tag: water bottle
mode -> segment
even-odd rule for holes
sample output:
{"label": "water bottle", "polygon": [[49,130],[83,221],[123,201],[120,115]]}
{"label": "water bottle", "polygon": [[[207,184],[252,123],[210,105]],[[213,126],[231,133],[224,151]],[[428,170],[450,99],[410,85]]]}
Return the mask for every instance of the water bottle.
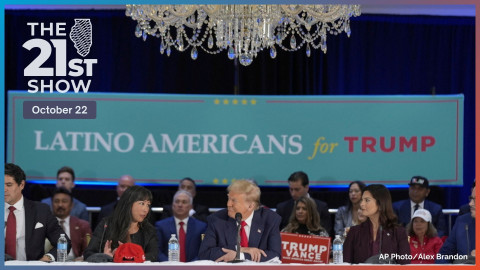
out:
{"label": "water bottle", "polygon": [[65,234],[61,234],[59,240],[58,238],[57,247],[57,262],[65,262],[67,261],[68,251],[68,244]]}
{"label": "water bottle", "polygon": [[336,235],[334,240],[333,243],[333,262],[334,264],[338,264],[343,263],[343,242],[340,236],[341,235]]}
{"label": "water bottle", "polygon": [[171,234],[171,237],[168,243],[168,261],[175,262],[179,262],[179,243],[177,239],[175,234]]}

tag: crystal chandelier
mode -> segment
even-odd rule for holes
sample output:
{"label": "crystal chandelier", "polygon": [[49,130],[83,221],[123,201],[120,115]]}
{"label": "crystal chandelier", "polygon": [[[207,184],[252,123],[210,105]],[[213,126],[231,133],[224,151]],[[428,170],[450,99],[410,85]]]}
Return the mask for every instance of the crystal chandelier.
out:
{"label": "crystal chandelier", "polygon": [[312,48],[316,49],[320,48],[325,54],[327,50],[327,34],[337,35],[344,32],[350,37],[350,17],[360,15],[360,5],[355,5],[126,5],[126,15],[138,22],[135,32],[136,36],[146,40],[148,35],[160,38],[160,53],[170,55],[172,47],[181,52],[190,50],[192,60],[197,59],[200,49],[210,54],[217,54],[226,50],[229,59],[237,58],[242,65],[246,66],[250,65],[259,52],[265,49],[270,49],[270,58],[275,58],[277,54],[277,47],[289,52],[299,50],[305,45],[306,56],[310,57]]}

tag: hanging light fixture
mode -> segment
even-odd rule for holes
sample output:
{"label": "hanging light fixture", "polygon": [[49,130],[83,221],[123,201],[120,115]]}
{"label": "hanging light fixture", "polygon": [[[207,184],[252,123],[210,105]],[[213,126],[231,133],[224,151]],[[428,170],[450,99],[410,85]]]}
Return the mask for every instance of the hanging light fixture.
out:
{"label": "hanging light fixture", "polygon": [[337,35],[344,32],[350,37],[350,17],[360,15],[360,5],[355,5],[126,5],[126,15],[138,22],[134,34],[145,41],[149,35],[160,38],[160,53],[170,55],[172,47],[181,52],[189,50],[192,60],[198,59],[200,50],[210,54],[217,54],[226,50],[229,59],[237,58],[242,65],[246,66],[250,65],[259,52],[265,49],[269,49],[271,58],[275,58],[277,54],[277,47],[289,52],[299,50],[305,46],[305,53],[309,58],[312,49],[321,49],[325,54],[327,50],[327,34]]}

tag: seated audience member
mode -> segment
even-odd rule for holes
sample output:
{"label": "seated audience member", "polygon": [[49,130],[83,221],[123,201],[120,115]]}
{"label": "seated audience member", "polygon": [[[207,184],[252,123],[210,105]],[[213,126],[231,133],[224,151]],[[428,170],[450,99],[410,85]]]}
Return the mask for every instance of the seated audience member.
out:
{"label": "seated audience member", "polygon": [[[57,176],[56,187],[58,188],[63,187],[67,189],[67,190],[71,192],[75,186],[75,174],[73,169],[69,167],[65,166],[57,170]],[[88,212],[86,208],[86,205],[77,199],[73,197],[73,207],[71,212],[71,216],[74,216],[84,220],[89,221],[89,217]],[[47,204],[52,210],[52,197],[47,197],[49,198],[45,198],[40,202]]]}
{"label": "seated audience member", "polygon": [[133,177],[129,175],[124,175],[119,178],[116,188],[117,196],[117,200],[114,201],[106,205],[102,206],[97,219],[97,224],[106,217],[110,216],[113,212],[118,202],[118,201],[127,188],[131,187],[135,185],[135,181]]}
{"label": "seated audience member", "polygon": [[294,209],[292,212],[289,223],[281,232],[315,235],[327,237],[329,236],[325,229],[321,227],[319,214],[316,210],[316,205],[314,201],[310,198],[306,197],[301,197],[295,202]]}
{"label": "seated audience member", "polygon": [[281,239],[279,229],[281,218],[274,212],[259,206],[261,193],[259,187],[250,181],[244,180],[237,180],[227,188],[228,194],[227,208],[212,214],[208,217],[208,226],[203,240],[200,247],[198,258],[201,260],[207,260],[222,261],[226,262],[234,260],[236,256],[237,234],[237,222],[235,218],[236,213],[240,213],[242,218],[240,235],[241,233],[241,238],[240,259],[245,259],[258,262],[271,260],[276,257],[281,258]]}
{"label": "seated audience member", "polygon": [[430,192],[429,181],[424,176],[415,176],[411,178],[409,185],[409,200],[404,200],[396,202],[393,205],[394,210],[399,219],[399,223],[404,226],[409,223],[414,212],[418,209],[428,209],[432,216],[432,223],[437,230],[439,238],[447,234],[447,230],[445,217],[442,211],[442,207],[438,204],[426,199]]}
{"label": "seated audience member", "polygon": [[[5,206],[4,210],[5,224],[5,260],[11,259],[20,261],[37,260],[49,262],[57,260],[57,242],[63,231],[54,215],[49,210],[48,206],[42,203],[29,200],[23,197],[22,191],[25,187],[26,177],[24,171],[18,166],[11,163],[5,164],[4,191]],[[44,251],[44,245],[46,238],[53,244],[53,248],[46,253]],[[66,236],[68,243],[68,253],[71,248],[71,240]]]}
{"label": "seated audience member", "polygon": [[[461,206],[460,205],[458,216],[465,215],[463,214],[470,213],[470,205],[471,204],[467,203],[465,204]],[[474,180],[472,184],[472,186],[471,191],[475,185],[475,181],[477,180]]]}
{"label": "seated audience member", "polygon": [[[288,224],[290,216],[293,210],[294,202],[303,196],[311,197],[308,193],[309,187],[309,179],[307,174],[301,171],[299,171],[291,174],[288,180],[290,194],[292,198],[289,200],[279,203],[276,207],[276,212],[280,215],[282,219],[280,226],[282,229]],[[317,206],[317,210],[320,215],[320,219],[322,227],[330,234],[332,226],[331,223],[331,218],[329,213],[327,204],[325,202],[312,198],[315,202]]]}
{"label": "seated audience member", "polygon": [[89,222],[70,215],[71,210],[73,206],[73,198],[69,190],[62,187],[55,190],[52,200],[53,213],[57,219],[62,229],[71,240],[72,248],[69,253],[67,259],[79,261],[83,260],[83,252],[86,248],[90,239],[92,233]]}
{"label": "seated audience member", "polygon": [[344,262],[355,263],[363,263],[373,256],[381,254],[396,254],[404,257],[396,260],[396,263],[404,264],[411,263],[408,257],[410,250],[405,229],[397,224],[397,218],[392,208],[391,198],[389,190],[383,185],[377,184],[373,184],[366,187],[363,191],[360,205],[362,212],[368,219],[359,225],[350,227],[343,248],[343,256]]}
{"label": "seated audience member", "polygon": [[[475,208],[476,210],[475,201],[476,196],[475,193],[475,186],[474,186],[471,193],[470,200],[470,213],[468,213],[458,217],[457,218],[453,227],[448,237],[438,253],[445,256],[440,259],[437,259],[436,263],[450,263],[456,261],[455,257],[451,258],[447,258],[447,255],[455,256],[456,255],[465,255],[475,257]],[[458,261],[462,261],[461,259]]]}
{"label": "seated audience member", "polygon": [[346,231],[348,231],[348,228],[354,225],[358,225],[360,222],[358,216],[360,205],[362,190],[366,185],[360,181],[354,181],[349,184],[349,197],[345,206],[339,207],[335,216],[335,220],[334,229],[336,235],[346,235]]}
{"label": "seated audience member", "polygon": [[112,257],[118,247],[124,243],[132,243],[140,245],[143,249],[146,261],[157,261],[158,253],[157,235],[154,226],[149,222],[150,208],[152,197],[151,191],[141,186],[134,186],[127,189],[121,197],[112,215],[100,221],[94,232],[91,240],[87,248],[84,253],[84,259],[86,260],[92,255],[96,253],[103,253]]}
{"label": "seated audience member", "polygon": [[156,222],[155,226],[157,230],[159,249],[158,261],[168,261],[168,243],[172,234],[176,234],[180,245],[180,262],[190,262],[197,259],[199,248],[202,240],[202,236],[205,232],[207,224],[194,218],[189,216],[189,212],[192,207],[193,198],[189,192],[184,190],[178,190],[174,196],[172,206],[173,216]]}
{"label": "seated audience member", "polygon": [[[207,218],[210,213],[208,207],[203,205],[197,204],[194,203],[192,209],[190,210],[189,215],[201,221],[206,222]],[[188,177],[182,179],[179,183],[178,190],[183,190],[187,191],[191,194],[193,199],[195,198],[196,194],[196,184],[194,180]],[[172,205],[163,205],[163,212],[161,218],[162,219],[172,216]]]}
{"label": "seated audience member", "polygon": [[411,254],[413,258],[411,262],[413,264],[433,264],[435,261],[435,257],[443,244],[443,241],[437,236],[437,232],[431,221],[432,220],[430,212],[425,209],[419,209],[413,214],[411,222],[407,226],[406,228],[409,238]]}

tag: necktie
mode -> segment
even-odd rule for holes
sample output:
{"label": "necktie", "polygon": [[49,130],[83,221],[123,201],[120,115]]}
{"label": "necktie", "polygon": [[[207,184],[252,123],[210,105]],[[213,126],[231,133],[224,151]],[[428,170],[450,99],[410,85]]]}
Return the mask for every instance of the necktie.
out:
{"label": "necktie", "polygon": [[8,208],[10,211],[8,217],[7,216],[5,243],[5,253],[9,254],[11,256],[15,259],[16,259],[16,218],[13,211],[17,209],[13,206],[11,206]]}
{"label": "necktie", "polygon": [[65,225],[65,220],[61,219],[59,222],[59,226],[60,225],[62,229],[65,233],[66,235],[66,229],[64,225]]}
{"label": "necktie", "polygon": [[246,234],[245,227],[248,224],[244,221],[242,221],[241,224],[241,229],[240,233],[241,237],[241,247],[248,247],[248,239]]}
{"label": "necktie", "polygon": [[186,234],[184,228],[183,229],[184,222],[182,221],[183,222],[179,222],[180,227],[179,230],[179,235],[180,253],[180,261],[182,262],[186,262],[186,245],[185,247],[186,241]]}
{"label": "necktie", "polygon": [[415,204],[414,209],[414,214],[415,212],[416,211],[419,209],[419,204]]}

